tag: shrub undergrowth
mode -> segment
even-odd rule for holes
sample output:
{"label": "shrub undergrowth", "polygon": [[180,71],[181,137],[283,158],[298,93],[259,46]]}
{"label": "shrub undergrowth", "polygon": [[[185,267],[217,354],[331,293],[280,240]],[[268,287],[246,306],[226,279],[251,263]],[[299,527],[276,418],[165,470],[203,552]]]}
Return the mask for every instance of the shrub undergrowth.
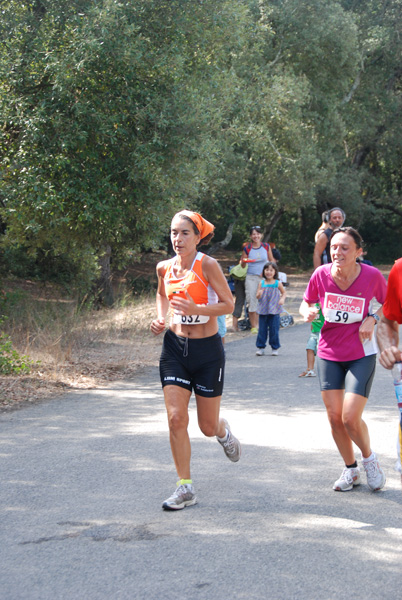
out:
{"label": "shrub undergrowth", "polygon": [[[29,373],[33,364],[33,362],[28,356],[19,354],[13,347],[11,339],[9,335],[3,332],[0,335],[0,374],[14,374]],[[0,317],[0,326],[5,322],[5,318]]]}
{"label": "shrub undergrowth", "polygon": [[[28,291],[17,289],[6,293],[0,300],[0,330],[0,374],[26,373],[35,365],[41,364],[41,371],[51,369],[57,372],[58,367],[67,368],[69,364],[81,365],[85,360],[89,370],[92,368],[92,358],[95,347],[106,348],[109,343],[116,353],[113,359],[115,365],[119,360],[118,343],[123,339],[125,347],[136,345],[136,339],[141,339],[148,335],[148,326],[154,311],[154,298],[146,294],[134,297],[132,293],[122,294],[113,308],[100,308],[81,302],[75,297],[67,297],[59,294],[57,288],[45,287],[35,284],[34,289]],[[124,363],[123,352],[119,357]]]}

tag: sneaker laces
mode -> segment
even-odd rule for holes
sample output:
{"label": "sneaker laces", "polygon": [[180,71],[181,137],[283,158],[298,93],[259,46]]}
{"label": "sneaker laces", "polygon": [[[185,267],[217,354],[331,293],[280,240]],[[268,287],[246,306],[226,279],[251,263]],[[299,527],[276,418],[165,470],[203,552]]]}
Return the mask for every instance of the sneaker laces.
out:
{"label": "sneaker laces", "polygon": [[352,484],[353,482],[353,480],[352,469],[345,467],[342,473],[340,478],[341,480],[345,480],[348,484]]}
{"label": "sneaker laces", "polygon": [[188,493],[187,492],[185,485],[181,484],[182,485],[178,486],[172,495],[172,497],[178,497],[182,494]]}
{"label": "sneaker laces", "polygon": [[193,493],[193,485],[191,484],[182,484],[177,488],[176,492],[181,489],[183,493]]}
{"label": "sneaker laces", "polygon": [[375,477],[376,476],[378,472],[378,468],[375,460],[373,460],[366,463],[364,463],[364,466],[367,476],[370,476]]}
{"label": "sneaker laces", "polygon": [[236,445],[232,435],[231,434],[230,430],[228,433],[228,437],[227,441],[223,443],[223,446],[228,449],[228,450],[231,454],[235,453],[236,449]]}

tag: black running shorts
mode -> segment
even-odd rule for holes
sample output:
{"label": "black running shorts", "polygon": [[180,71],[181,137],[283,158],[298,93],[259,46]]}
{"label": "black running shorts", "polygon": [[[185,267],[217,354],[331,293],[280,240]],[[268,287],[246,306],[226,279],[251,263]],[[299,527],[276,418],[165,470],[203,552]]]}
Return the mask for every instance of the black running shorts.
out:
{"label": "black running shorts", "polygon": [[321,391],[345,389],[345,393],[353,393],[358,394],[367,398],[370,392],[376,366],[376,355],[374,354],[356,360],[341,362],[333,361],[317,357],[317,367]]}
{"label": "black running shorts", "polygon": [[222,395],[224,377],[225,355],[221,338],[218,333],[208,338],[192,339],[178,336],[170,330],[166,330],[164,338],[160,360],[160,374],[162,386],[175,385],[193,391],[197,395],[205,397],[217,397]]}

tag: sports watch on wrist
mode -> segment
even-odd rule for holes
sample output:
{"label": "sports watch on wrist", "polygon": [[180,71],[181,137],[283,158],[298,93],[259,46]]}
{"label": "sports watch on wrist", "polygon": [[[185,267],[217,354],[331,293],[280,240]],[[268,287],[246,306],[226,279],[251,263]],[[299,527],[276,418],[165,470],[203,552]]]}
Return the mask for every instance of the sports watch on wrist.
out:
{"label": "sports watch on wrist", "polygon": [[369,317],[373,317],[374,318],[376,323],[378,323],[380,321],[380,317],[376,314],[371,313],[371,314],[366,315]]}

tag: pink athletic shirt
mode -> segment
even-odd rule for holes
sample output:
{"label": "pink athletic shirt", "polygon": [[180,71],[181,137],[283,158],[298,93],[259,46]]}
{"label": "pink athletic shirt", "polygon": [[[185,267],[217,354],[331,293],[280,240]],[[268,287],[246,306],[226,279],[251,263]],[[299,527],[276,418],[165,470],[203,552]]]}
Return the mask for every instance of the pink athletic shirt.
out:
{"label": "pink athletic shirt", "polygon": [[364,344],[360,342],[358,333],[361,323],[372,310],[370,304],[373,298],[383,305],[386,295],[386,280],[377,268],[361,263],[361,273],[346,291],[342,291],[334,281],[331,272],[332,263],[318,267],[313,273],[304,295],[304,300],[309,304],[320,303],[325,319],[321,332],[318,346],[317,355],[324,359],[341,362],[354,360],[374,354],[378,351],[374,334],[371,340],[366,340]]}

